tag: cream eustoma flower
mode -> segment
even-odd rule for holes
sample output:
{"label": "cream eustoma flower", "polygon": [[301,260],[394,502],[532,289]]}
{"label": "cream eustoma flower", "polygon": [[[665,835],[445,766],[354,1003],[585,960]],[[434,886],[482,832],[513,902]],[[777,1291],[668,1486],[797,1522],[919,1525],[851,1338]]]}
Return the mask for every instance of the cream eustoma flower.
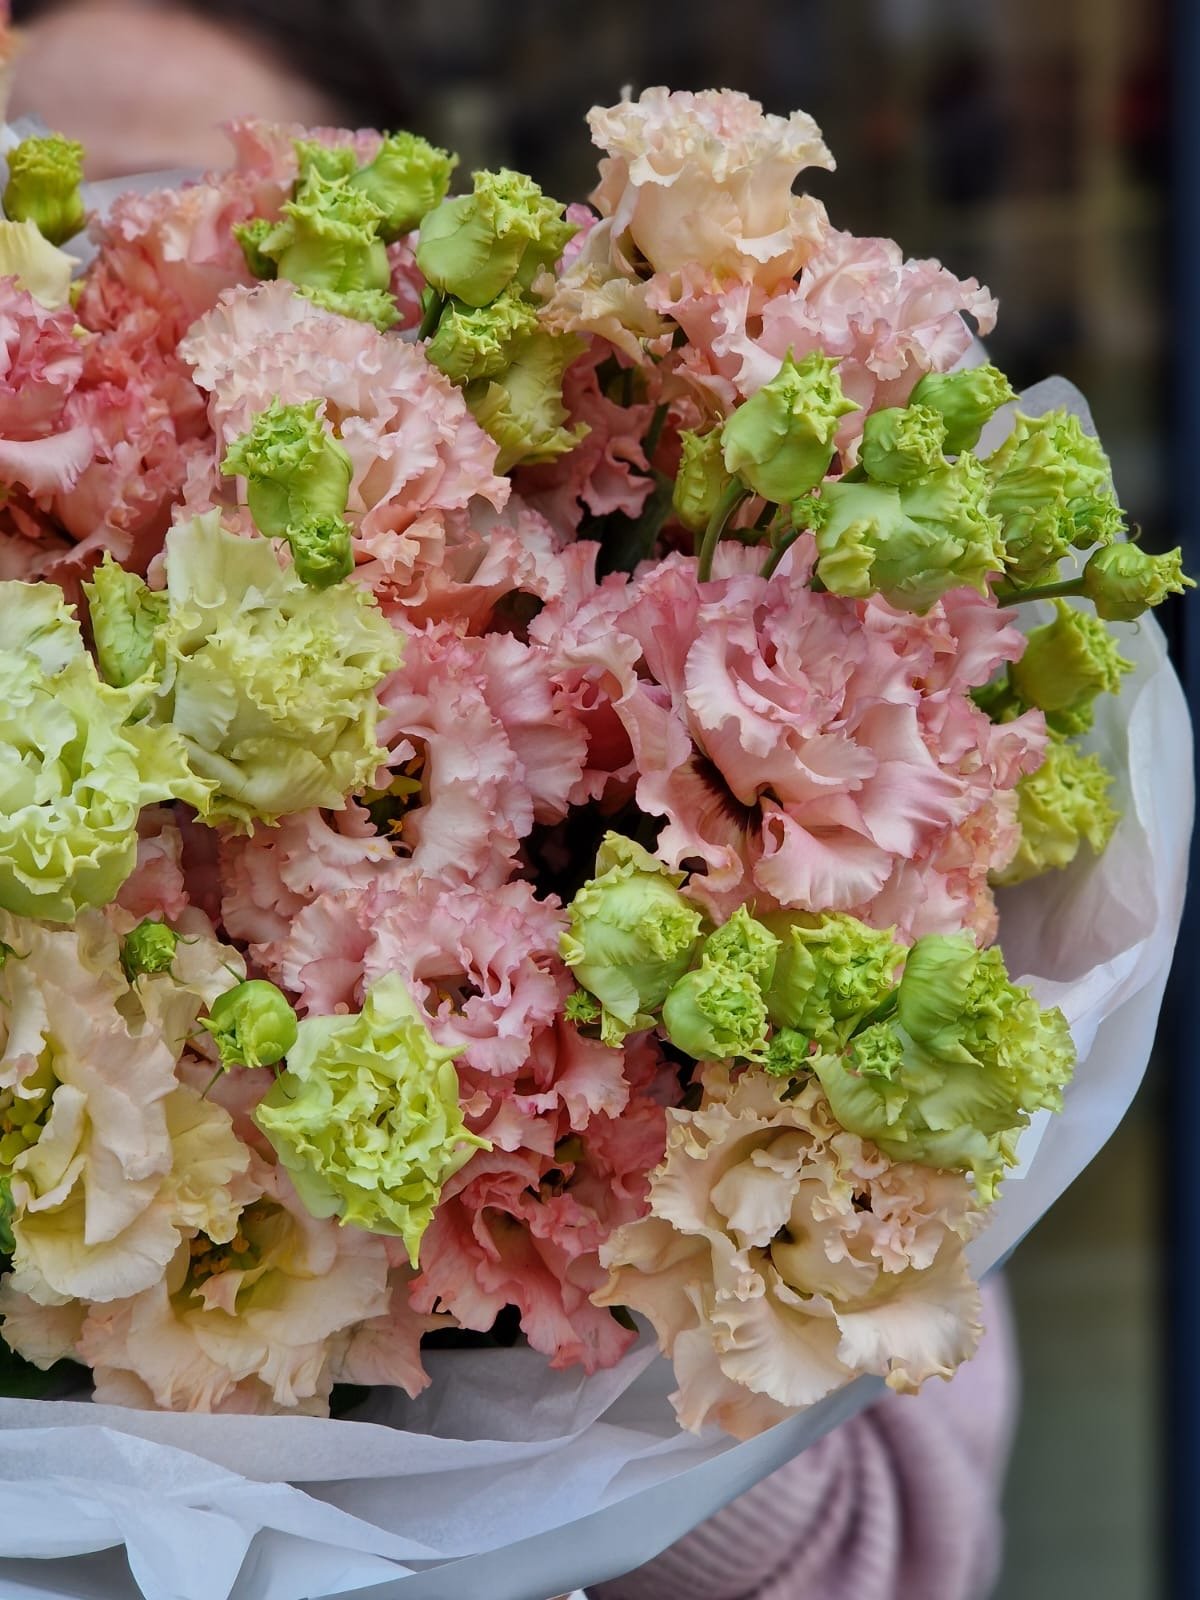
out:
{"label": "cream eustoma flower", "polygon": [[651,1180],[650,1215],[618,1230],[600,1252],[611,1276],[595,1303],[626,1306],[647,1316],[675,1365],[680,1388],[672,1398],[682,1424],[694,1430],[711,1421],[740,1437],[749,1437],[863,1372],[883,1375],[894,1389],[911,1390],[932,1374],[947,1377],[973,1352],[980,1332],[978,1290],[969,1276],[963,1247],[979,1213],[964,1177],[886,1160],[873,1145],[839,1129],[819,1087],[811,1080],[790,1100],[772,1079],[750,1070],[733,1079],[725,1067],[713,1066],[703,1074],[704,1100],[699,1112],[672,1112],[666,1158]]}
{"label": "cream eustoma flower", "polygon": [[[158,1280],[183,1237],[200,1228],[215,1238],[231,1238],[246,1191],[247,1152],[236,1139],[228,1113],[176,1079],[176,1063],[205,998],[229,983],[225,962],[241,962],[236,953],[217,944],[200,913],[193,913],[175,970],[127,981],[121,968],[118,931],[102,913],[84,912],[70,931],[0,916],[0,937],[8,951],[0,975],[0,1170],[10,1183],[14,1205],[12,1289],[50,1306],[73,1296],[102,1301],[135,1294]],[[136,919],[115,910],[122,931],[129,931]]]}

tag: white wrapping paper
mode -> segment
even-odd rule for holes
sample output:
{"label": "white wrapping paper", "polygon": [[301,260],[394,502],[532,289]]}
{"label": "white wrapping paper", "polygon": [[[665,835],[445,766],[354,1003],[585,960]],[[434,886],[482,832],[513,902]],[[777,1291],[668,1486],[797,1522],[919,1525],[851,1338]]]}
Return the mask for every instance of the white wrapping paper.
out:
{"label": "white wrapping paper", "polygon": [[[417,1400],[378,1390],[353,1421],[163,1415],[74,1402],[0,1401],[0,1593],[8,1600],[42,1597],[168,1600],[309,1600],[361,1592],[365,1600],[541,1600],[637,1566],[874,1398],[880,1385],[865,1378],[750,1442],[680,1433],[667,1401],[673,1375],[645,1335],[617,1368],[591,1377],[549,1371],[542,1358],[525,1349],[430,1353],[433,1386]],[[980,1275],[1002,1260],[1107,1140],[1133,1097],[1150,1053],[1182,907],[1193,800],[1188,712],[1155,622],[1120,626],[1122,651],[1137,663],[1121,697],[1101,701],[1093,741],[1118,777],[1114,796],[1126,814],[1105,854],[1004,894],[1001,935],[1011,972],[1067,1013],[1081,1058],[1063,1115],[1037,1123],[971,1257]],[[1066,403],[1087,417],[1080,395],[1052,379],[1022,399],[1030,412]]]}

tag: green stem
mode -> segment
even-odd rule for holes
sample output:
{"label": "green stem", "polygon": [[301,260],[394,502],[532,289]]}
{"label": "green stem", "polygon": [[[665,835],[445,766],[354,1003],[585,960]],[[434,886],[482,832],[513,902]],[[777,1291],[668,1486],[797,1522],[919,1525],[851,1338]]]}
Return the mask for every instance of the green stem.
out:
{"label": "green stem", "polygon": [[658,446],[669,409],[665,402],[657,406],[653,414],[649,428],[643,442],[643,452],[648,463],[652,462],[653,456]]}
{"label": "green stem", "polygon": [[1084,592],[1083,576],[1072,579],[1039,585],[1023,589],[1010,586],[999,586],[993,592],[999,605],[1006,605],[1053,598],[1080,595]]}
{"label": "green stem", "polygon": [[710,580],[715,551],[729,521],[737,507],[748,497],[749,492],[736,477],[727,485],[710,518],[699,547],[697,578],[702,582]]}
{"label": "green stem", "polygon": [[424,340],[432,336],[436,328],[448,301],[448,296],[438,292],[432,292],[418,329],[417,340]]}

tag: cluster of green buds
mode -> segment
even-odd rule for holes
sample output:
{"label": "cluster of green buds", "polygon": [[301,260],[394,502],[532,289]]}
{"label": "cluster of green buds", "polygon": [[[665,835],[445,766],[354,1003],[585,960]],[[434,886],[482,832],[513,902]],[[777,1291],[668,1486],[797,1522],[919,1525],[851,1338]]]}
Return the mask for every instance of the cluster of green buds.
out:
{"label": "cluster of green buds", "polygon": [[900,982],[883,1004],[850,1037],[844,1049],[815,1053],[810,1063],[842,1128],[874,1142],[889,1158],[973,1174],[980,1200],[991,1203],[1004,1168],[1015,1161],[1018,1136],[1036,1109],[1061,1110],[1063,1090],[1073,1071],[1075,1050],[1063,1012],[1040,1007],[1028,989],[1010,983],[999,949],[978,950],[968,934],[919,938],[908,953]]}
{"label": "cluster of green buds", "polygon": [[81,231],[87,219],[81,192],[84,153],[82,145],[57,135],[25,138],[8,153],[8,180],[3,193],[4,214],[10,221],[32,223],[50,244],[58,246]]}
{"label": "cluster of green buds", "polygon": [[216,998],[200,1025],[212,1035],[222,1069],[273,1067],[285,1057],[295,1044],[298,1036],[298,1022],[295,1012],[281,991],[267,980],[252,979],[240,982]]}
{"label": "cluster of green buds", "polygon": [[278,221],[258,217],[234,228],[250,270],[261,279],[287,279],[317,304],[386,330],[399,316],[390,290],[391,274],[387,245],[416,228],[446,193],[457,158],[409,133],[386,135],[374,159],[363,165],[351,146],[330,147],[315,141],[297,140],[298,179]]}
{"label": "cluster of green buds", "polygon": [[577,337],[554,334],[541,324],[534,284],[554,264],[577,229],[565,220],[564,207],[523,174],[503,169],[473,173],[472,192],[443,200],[422,219],[415,259],[427,282],[423,335],[429,360],[463,391],[469,409],[500,447],[496,471],[504,472],[519,463],[546,462],[573,449],[587,431],[584,425],[571,426],[561,394],[565,370],[585,346]]}
{"label": "cluster of green buds", "polygon": [[859,599],[878,593],[897,608],[923,613],[952,588],[969,587],[986,594],[990,579],[1005,566],[1001,521],[990,508],[991,485],[985,468],[970,451],[990,415],[1013,396],[1006,379],[996,368],[985,367],[923,379],[906,406],[885,408],[866,417],[857,468],[828,483],[803,511],[804,522],[814,530],[818,557],[815,575],[829,592]]}
{"label": "cluster of green buds", "polygon": [[285,406],[277,400],[256,416],[249,430],[229,445],[222,464],[223,474],[244,476],[247,484],[247,507],[263,536],[287,540],[297,574],[309,587],[326,588],[349,575],[354,565],[350,527],[345,516],[353,470],[351,459],[343,444],[323,422],[318,400]]}

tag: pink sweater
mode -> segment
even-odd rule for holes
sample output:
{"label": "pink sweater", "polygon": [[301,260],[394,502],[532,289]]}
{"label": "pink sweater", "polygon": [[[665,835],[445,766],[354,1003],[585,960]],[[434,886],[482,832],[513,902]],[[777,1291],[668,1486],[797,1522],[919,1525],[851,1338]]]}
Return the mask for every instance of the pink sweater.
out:
{"label": "pink sweater", "polygon": [[995,1578],[1000,1549],[999,1491],[1011,1439],[1016,1383],[1011,1327],[1003,1291],[989,1286],[985,1291],[986,1336],[976,1357],[950,1383],[930,1382],[918,1397],[888,1396],[765,1480],[640,1570],[588,1590],[590,1600],[917,1600],[982,1600]]}

